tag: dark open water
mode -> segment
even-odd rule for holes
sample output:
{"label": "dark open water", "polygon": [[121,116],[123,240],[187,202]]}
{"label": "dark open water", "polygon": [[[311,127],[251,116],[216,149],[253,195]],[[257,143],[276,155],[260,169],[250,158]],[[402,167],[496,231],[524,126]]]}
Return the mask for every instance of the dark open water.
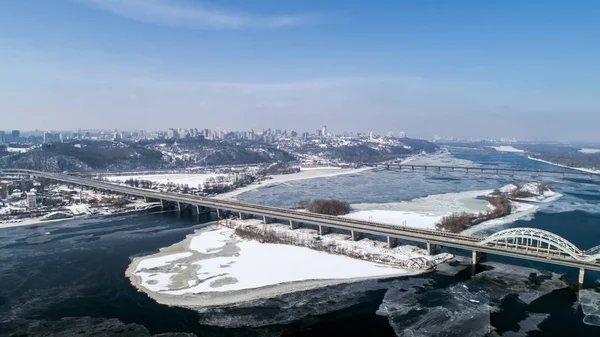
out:
{"label": "dark open water", "polygon": [[[138,336],[181,332],[204,336],[335,336],[339,335],[406,336],[600,336],[600,327],[586,324],[572,283],[576,278],[576,270],[489,256],[479,271],[488,270],[471,279],[471,268],[453,267],[454,272],[382,281],[369,281],[292,294],[233,308],[222,308],[201,313],[157,304],[130,284],[123,274],[133,256],[148,254],[182,240],[209,219],[198,220],[194,214],[149,213],[116,217],[69,221],[38,226],[0,229],[0,336],[75,335],[115,335]],[[407,200],[435,193],[444,193],[500,187],[516,178],[505,176],[398,172],[391,169],[353,175],[293,182],[243,194],[239,199],[266,204],[288,206],[302,199],[321,197],[343,198],[353,203],[385,203]],[[520,177],[551,182],[564,197],[538,211],[534,217],[496,228],[490,231],[519,226],[542,228],[563,236],[581,248],[588,248],[600,244],[600,179],[544,177]],[[455,157],[487,165],[548,169],[548,165],[529,160],[520,155],[455,149],[453,153]],[[599,274],[587,272],[586,288],[598,287]],[[507,262],[535,269],[527,270],[511,267]],[[564,275],[561,282],[552,272]]]}

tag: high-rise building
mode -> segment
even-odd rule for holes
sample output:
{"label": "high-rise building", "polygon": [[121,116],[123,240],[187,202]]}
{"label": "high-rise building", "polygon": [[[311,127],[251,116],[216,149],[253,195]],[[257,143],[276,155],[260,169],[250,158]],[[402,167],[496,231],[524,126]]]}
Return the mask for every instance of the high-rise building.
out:
{"label": "high-rise building", "polygon": [[19,140],[20,136],[20,131],[18,130],[12,130],[12,140],[16,142],[17,141]]}
{"label": "high-rise building", "polygon": [[406,138],[406,133],[404,131],[400,131],[398,134],[398,137],[401,138]]}
{"label": "high-rise building", "polygon": [[0,144],[2,144],[6,142],[6,136],[4,131],[0,131]]}
{"label": "high-rise building", "polygon": [[60,137],[61,136],[57,133],[49,132],[44,132],[43,136],[43,140],[44,144],[50,144],[59,143],[61,142]]}
{"label": "high-rise building", "polygon": [[322,135],[323,137],[327,137],[327,126],[323,126],[322,131]]}
{"label": "high-rise building", "polygon": [[167,132],[167,138],[171,139],[175,138],[179,138],[179,134],[178,131],[172,128],[169,128]]}
{"label": "high-rise building", "polygon": [[34,208],[37,206],[36,199],[36,194],[32,192],[28,193],[26,195],[27,206],[30,208]]}

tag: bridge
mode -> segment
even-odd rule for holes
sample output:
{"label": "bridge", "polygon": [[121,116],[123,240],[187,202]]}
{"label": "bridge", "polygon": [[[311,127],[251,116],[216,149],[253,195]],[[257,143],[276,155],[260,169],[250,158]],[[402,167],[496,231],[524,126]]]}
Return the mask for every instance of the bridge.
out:
{"label": "bridge", "polygon": [[469,172],[492,173],[498,174],[503,173],[510,173],[514,175],[514,173],[546,174],[553,174],[565,176],[565,175],[584,176],[600,176],[600,173],[578,171],[574,169],[556,170],[545,170],[525,169],[505,167],[462,166],[429,165],[415,165],[408,163],[364,163],[363,165],[371,167],[378,167],[393,168],[414,170],[417,169],[427,171],[439,172],[443,171],[458,172],[464,172],[469,173]]}
{"label": "bridge", "polygon": [[562,237],[546,231],[530,228],[514,228],[505,230],[488,237],[470,236],[380,223],[305,212],[297,210],[249,204],[241,202],[129,187],[86,178],[61,174],[29,170],[5,169],[0,171],[9,174],[30,176],[50,179],[84,187],[151,199],[176,203],[181,210],[181,204],[194,205],[200,213],[200,208],[204,209],[215,210],[220,219],[222,211],[238,212],[241,219],[245,215],[262,216],[265,223],[270,219],[287,221],[292,229],[297,228],[301,222],[318,226],[320,236],[324,235],[332,228],[341,229],[349,231],[353,240],[359,240],[365,233],[386,237],[390,249],[397,245],[399,239],[425,243],[430,254],[436,246],[451,247],[471,251],[473,264],[477,263],[482,253],[492,254],[527,260],[579,268],[579,285],[583,284],[585,270],[600,271],[600,246],[583,251]]}

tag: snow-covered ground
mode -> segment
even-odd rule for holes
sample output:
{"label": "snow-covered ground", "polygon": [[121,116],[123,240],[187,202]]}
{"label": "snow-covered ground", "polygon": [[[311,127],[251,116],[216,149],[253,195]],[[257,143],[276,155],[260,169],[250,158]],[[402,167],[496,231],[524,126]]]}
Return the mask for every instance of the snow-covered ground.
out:
{"label": "snow-covered ground", "polygon": [[92,212],[88,204],[74,204],[64,207],[66,208],[72,212],[74,216],[83,215],[87,215],[92,214]]}
{"label": "snow-covered ground", "polygon": [[322,166],[318,167],[301,167],[301,171],[319,170],[337,170],[341,169],[341,167],[329,166]]}
{"label": "snow-covered ground", "polygon": [[206,182],[212,178],[216,178],[220,176],[227,177],[225,174],[211,173],[207,174],[167,174],[145,175],[110,176],[104,177],[111,182],[123,182],[130,179],[139,180],[148,180],[158,184],[167,184],[172,183],[176,185],[187,185],[190,187],[195,187]]}
{"label": "snow-covered ground", "polygon": [[590,148],[583,148],[578,151],[585,154],[593,154],[600,153],[600,149]]}
{"label": "snow-covered ground", "polygon": [[32,146],[34,147],[24,148],[7,147],[6,150],[7,152],[16,153],[25,153],[30,151],[36,148],[36,146]]}
{"label": "snow-covered ground", "polygon": [[600,174],[600,170],[596,170],[583,168],[579,168],[571,167],[564,165],[547,161],[529,156],[528,155],[528,159],[541,162],[555,166],[585,172],[595,174]]}
{"label": "snow-covered ground", "polygon": [[[298,245],[263,243],[238,237],[230,227],[242,226],[261,231],[265,230],[279,237],[292,237],[300,243],[315,244],[318,234],[313,230],[291,230],[288,226],[280,224],[263,225],[260,220],[229,220],[228,227],[212,226],[190,235],[182,242],[161,250],[158,254],[135,258],[126,272],[133,284],[161,303],[172,305],[191,305],[204,306],[238,302],[261,296],[270,297],[277,294],[362,279],[412,275],[423,271],[396,267],[393,262],[403,263],[419,268],[426,268],[449,259],[453,256],[445,253],[431,256],[417,247],[401,246],[390,249],[384,243],[366,239],[354,242],[342,234],[330,234],[322,236],[318,244],[324,247],[336,246],[338,254],[333,254]],[[363,258],[353,258],[343,255],[346,251]],[[366,261],[367,257],[379,261],[385,260],[385,264]]]}
{"label": "snow-covered ground", "polygon": [[504,152],[519,153],[523,153],[526,151],[519,149],[515,148],[512,146],[487,146],[485,147],[494,149],[499,152]]}

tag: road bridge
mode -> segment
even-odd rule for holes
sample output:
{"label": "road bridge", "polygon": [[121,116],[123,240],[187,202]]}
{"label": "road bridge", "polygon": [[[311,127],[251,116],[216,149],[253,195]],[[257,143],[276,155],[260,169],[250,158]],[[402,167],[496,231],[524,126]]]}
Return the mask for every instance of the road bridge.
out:
{"label": "road bridge", "polygon": [[179,205],[184,204],[216,210],[218,217],[223,210],[238,212],[241,218],[244,214],[262,216],[265,222],[270,218],[288,221],[293,230],[298,223],[306,223],[319,226],[319,231],[322,235],[330,228],[349,230],[353,239],[359,239],[364,233],[387,237],[391,248],[398,239],[425,243],[431,253],[433,246],[450,247],[472,251],[473,263],[477,263],[481,253],[492,254],[577,268],[579,269],[579,283],[583,284],[585,270],[600,271],[600,250],[597,246],[589,250],[581,250],[563,238],[549,232],[528,228],[515,228],[500,232],[488,237],[470,236],[387,224],[312,213],[296,210],[257,205],[235,201],[129,187],[76,176],[29,170],[12,170],[4,169],[5,173],[18,174],[45,178],[90,188],[163,201],[173,202]]}
{"label": "road bridge", "polygon": [[469,172],[492,173],[498,174],[503,173],[509,173],[513,174],[518,173],[543,174],[562,175],[563,177],[567,175],[576,176],[600,176],[600,173],[580,171],[572,169],[558,170],[548,170],[526,169],[503,167],[477,166],[459,166],[437,165],[422,165],[406,163],[365,163],[364,166],[375,167],[395,168],[411,170],[417,170],[439,172],[443,171],[458,172]]}

